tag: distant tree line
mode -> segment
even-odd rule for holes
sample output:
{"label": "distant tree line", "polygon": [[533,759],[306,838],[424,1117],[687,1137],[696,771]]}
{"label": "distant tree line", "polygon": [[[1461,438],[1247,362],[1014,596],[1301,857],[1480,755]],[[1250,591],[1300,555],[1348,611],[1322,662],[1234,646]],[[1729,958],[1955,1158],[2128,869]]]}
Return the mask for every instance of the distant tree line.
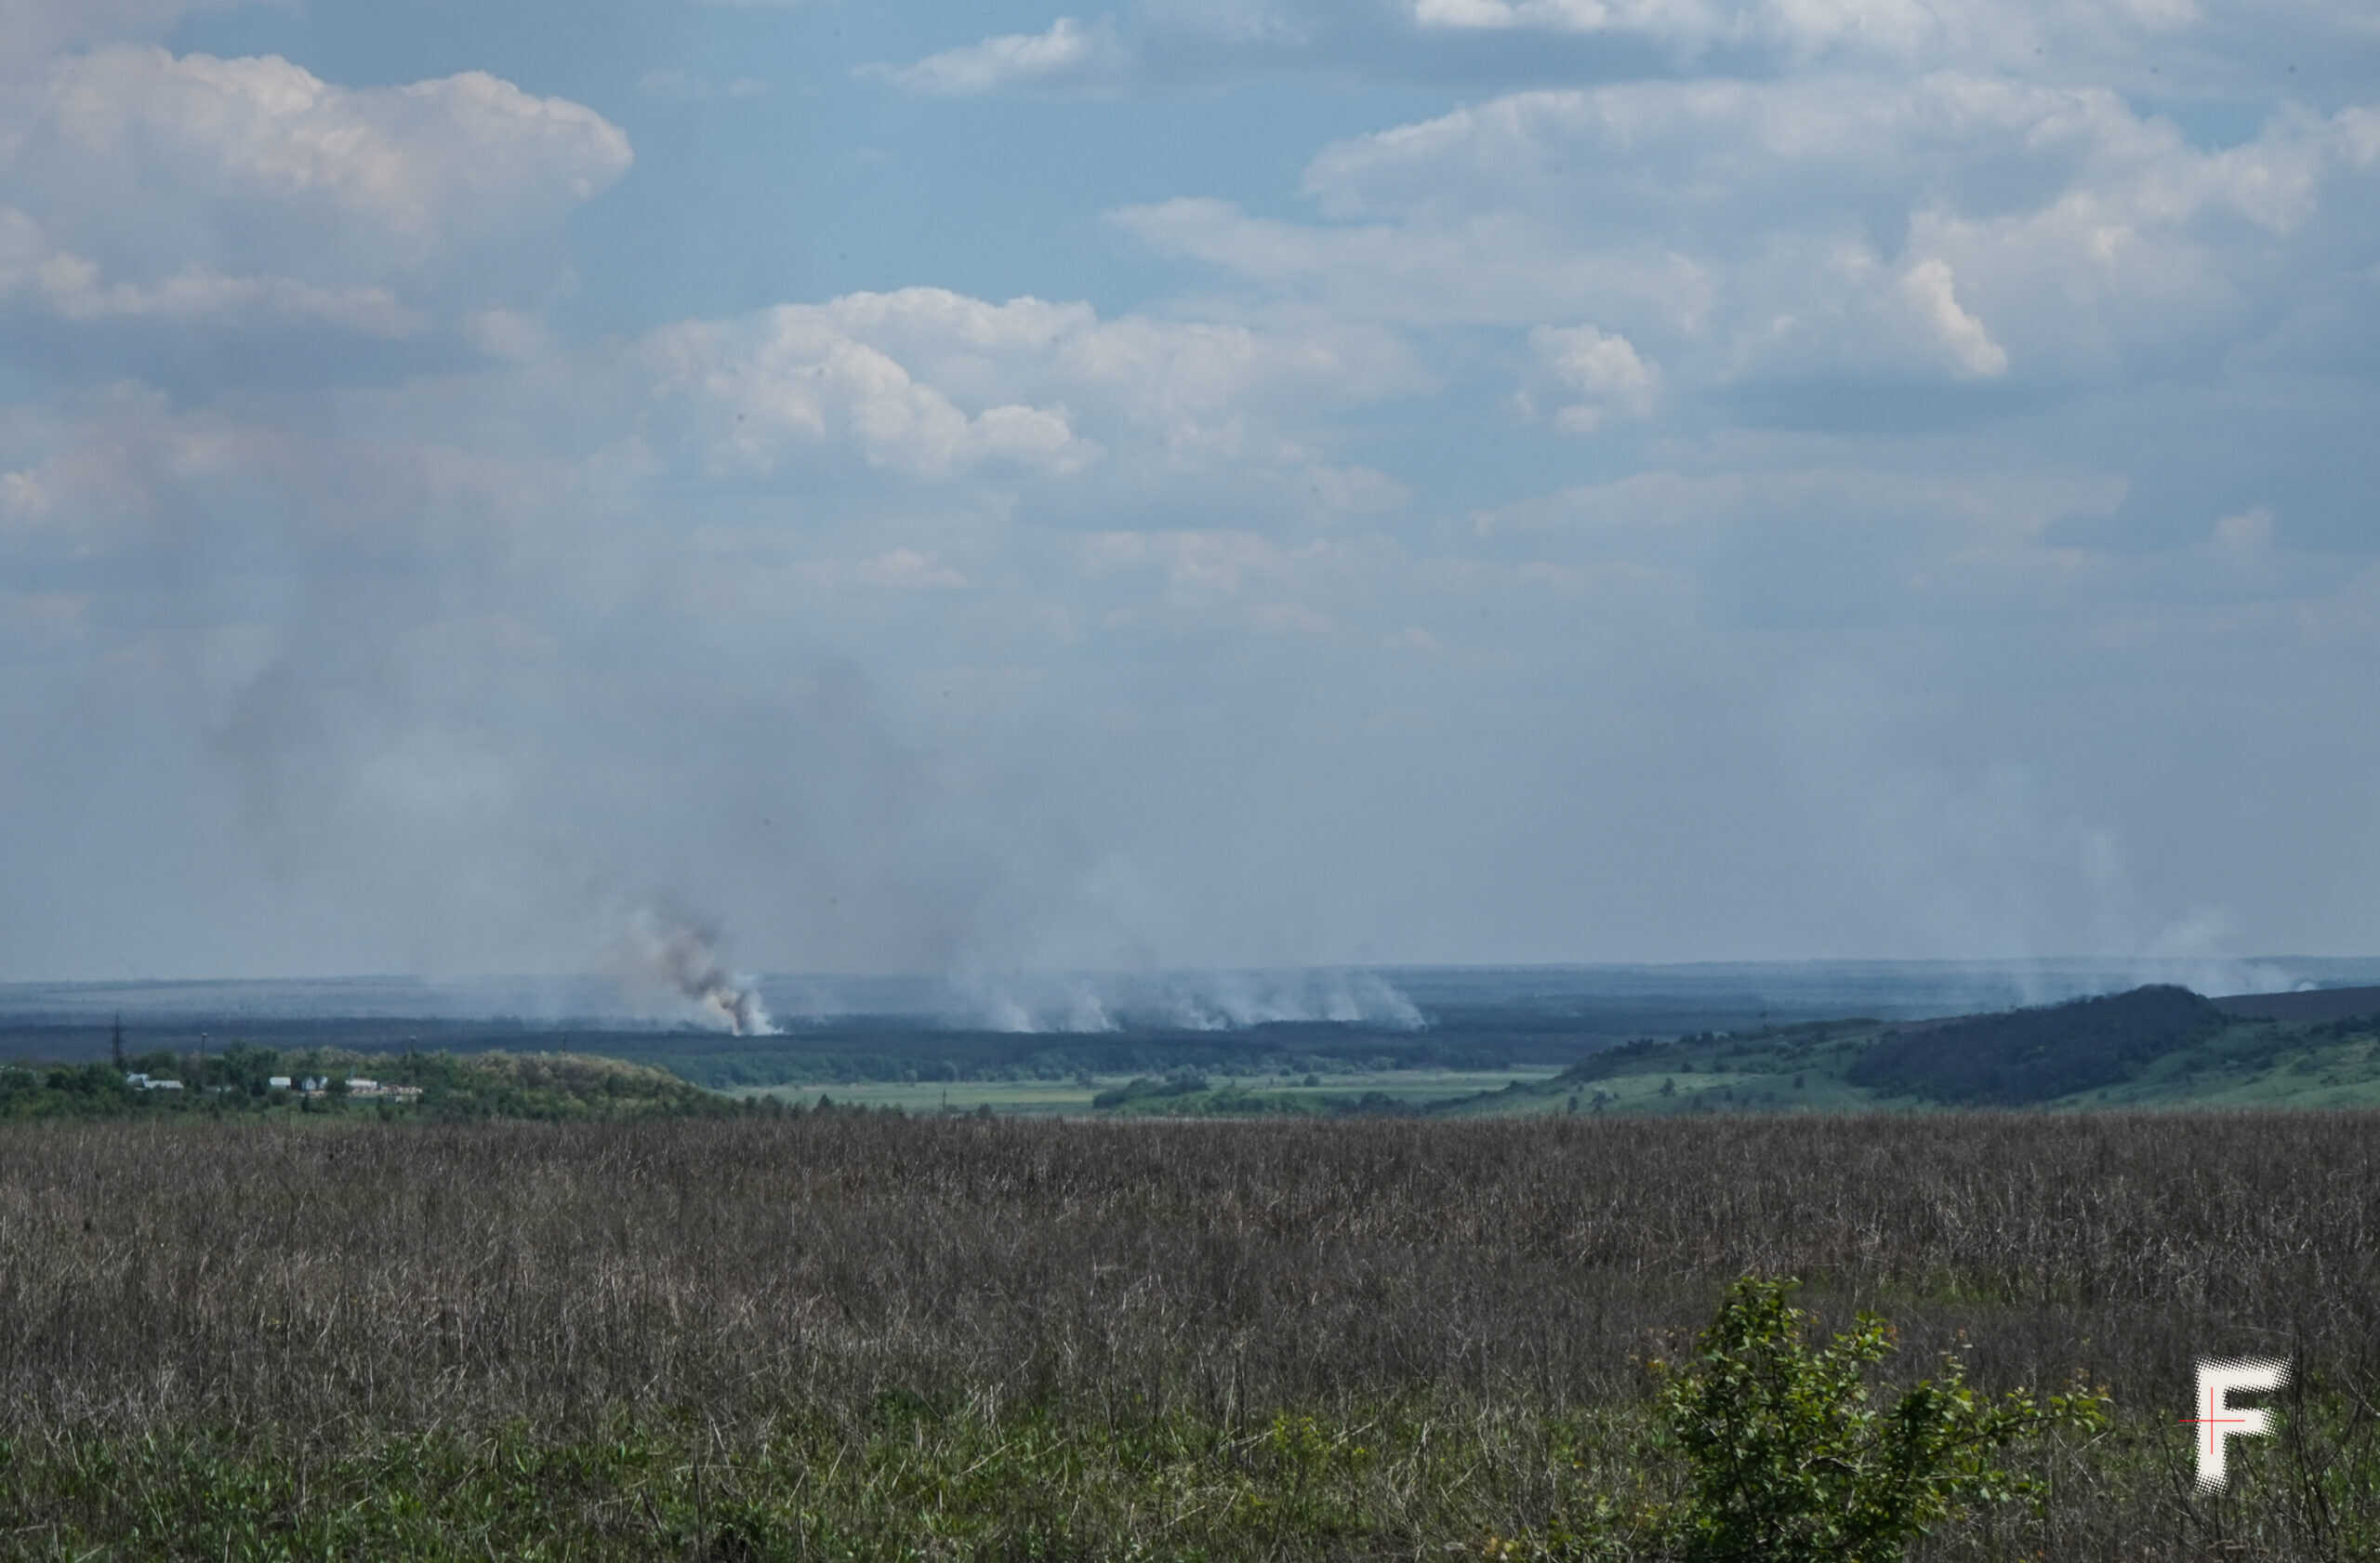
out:
{"label": "distant tree line", "polygon": [[[761,1110],[707,1092],[657,1068],[617,1059],[571,1054],[410,1053],[369,1055],[328,1048],[284,1050],[235,1042],[217,1052],[122,1051],[108,1063],[0,1065],[0,1119],[86,1119],[137,1116],[346,1113],[451,1120],[486,1118],[569,1119],[718,1114]],[[350,1091],[356,1080],[419,1090],[402,1098]]]}

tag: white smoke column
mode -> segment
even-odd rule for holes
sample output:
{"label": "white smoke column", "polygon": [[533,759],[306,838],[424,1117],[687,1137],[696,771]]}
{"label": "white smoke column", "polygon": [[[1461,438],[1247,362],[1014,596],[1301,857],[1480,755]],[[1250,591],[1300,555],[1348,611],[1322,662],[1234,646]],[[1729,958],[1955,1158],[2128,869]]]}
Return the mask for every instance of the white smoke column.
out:
{"label": "white smoke column", "polygon": [[1367,971],[1326,969],[1307,971],[1219,971],[1171,974],[1156,991],[1126,1001],[1126,1010],[1138,1009],[1163,1027],[1189,1030],[1231,1030],[1271,1024],[1362,1024],[1405,1030],[1424,1029],[1430,1023],[1414,1003],[1385,978]]}
{"label": "white smoke column", "polygon": [[1408,1030],[1426,1029],[1430,1022],[1414,1002],[1392,983],[1374,973],[1357,972],[1347,974],[1342,993],[1355,1007],[1357,1018],[1375,1024]]}
{"label": "white smoke column", "polygon": [[996,994],[986,1002],[985,1024],[989,1029],[1011,1034],[1034,1034],[1044,1029],[1033,1013],[1012,997],[1006,994]]}
{"label": "white smoke column", "polygon": [[1403,1030],[1423,1030],[1431,1022],[1408,997],[1377,973],[1355,969],[1318,969],[1114,974],[1007,974],[996,978],[982,974],[952,979],[955,1016],[966,1024],[1009,1033],[1108,1033],[1139,1027],[1220,1032],[1276,1024],[1356,1024]]}
{"label": "white smoke column", "polygon": [[1170,997],[1168,1017],[1172,1025],[1181,1029],[1198,1031],[1226,1030],[1234,1024],[1231,1019],[1210,1009],[1195,996],[1185,992],[1176,992]]}
{"label": "white smoke column", "polygon": [[773,1035],[776,1032],[753,981],[733,974],[718,955],[715,932],[687,919],[667,917],[649,908],[641,908],[629,920],[629,953],[641,974],[660,978],[680,995],[694,1003],[704,1019],[740,1036]]}
{"label": "white smoke column", "polygon": [[1104,1033],[1120,1029],[1101,998],[1088,983],[1078,982],[1075,986],[1061,1029],[1074,1033]]}

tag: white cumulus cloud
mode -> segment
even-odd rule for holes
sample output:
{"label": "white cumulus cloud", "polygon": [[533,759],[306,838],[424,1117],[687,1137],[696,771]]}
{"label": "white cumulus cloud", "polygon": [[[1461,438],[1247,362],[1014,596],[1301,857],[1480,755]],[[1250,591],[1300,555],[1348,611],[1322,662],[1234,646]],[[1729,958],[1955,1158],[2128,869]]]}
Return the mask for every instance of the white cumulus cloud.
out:
{"label": "white cumulus cloud", "polygon": [[1984,324],[1962,307],[1956,296],[1954,276],[1949,264],[1938,258],[1928,258],[1912,266],[1901,278],[1901,290],[1924,322],[1931,326],[1964,373],[1984,378],[2003,374],[2009,365],[2006,352],[1992,340]]}
{"label": "white cumulus cloud", "polygon": [[741,470],[772,471],[795,445],[848,442],[874,467],[935,481],[989,463],[1064,479],[1122,457],[1134,474],[1221,473],[1295,490],[1326,510],[1361,511],[1395,503],[1402,490],[1379,473],[1334,459],[1296,434],[1318,411],[1410,392],[1427,384],[1395,338],[1375,329],[1326,323],[1265,331],[1231,324],[1126,316],[1104,321],[1091,306],[1025,298],[994,303],[942,288],[846,295],[822,304],[786,306],[737,320],[683,323],[651,335],[641,359],[669,396],[691,399],[709,459]]}
{"label": "white cumulus cloud", "polygon": [[839,329],[830,313],[813,307],[787,306],[768,311],[747,329],[715,324],[690,324],[668,328],[651,338],[645,350],[662,389],[697,398],[706,406],[714,458],[731,468],[773,470],[788,440],[849,439],[869,462],[923,479],[939,479],[987,460],[1005,460],[1065,473],[1097,459],[1098,447],[1074,433],[1064,408],[1000,404],[970,414],[937,387],[919,381],[896,359]]}
{"label": "white cumulus cloud", "polygon": [[1013,89],[1047,89],[1087,86],[1122,66],[1125,58],[1111,27],[1103,22],[1087,27],[1069,17],[1060,17],[1043,33],[998,35],[934,54],[903,67],[870,67],[868,71],[912,93],[936,97],[970,97]]}
{"label": "white cumulus cloud", "polygon": [[1657,368],[1646,361],[1625,337],[1583,325],[1570,327],[1537,326],[1529,334],[1529,343],[1540,364],[1564,391],[1579,399],[1557,409],[1554,416],[1558,425],[1577,432],[1593,432],[1612,409],[1642,417],[1651,410],[1660,380]]}
{"label": "white cumulus cloud", "polygon": [[1586,317],[1679,388],[1830,377],[2072,382],[2121,374],[2130,362],[2202,351],[2373,256],[2370,108],[2277,112],[2248,138],[2210,147],[2109,90],[1943,72],[1899,79],[1825,73],[1772,80],[1678,80],[1514,93],[1329,146],[1310,162],[1304,182],[1319,220],[1253,217],[1232,203],[1193,197],[1120,210],[1114,220],[1154,248],[1210,263],[1262,298],[1395,323],[1507,325]]}
{"label": "white cumulus cloud", "polygon": [[20,99],[5,164],[18,213],[43,233],[58,281],[37,291],[66,316],[178,320],[265,312],[324,320],[386,335],[407,327],[414,307],[518,286],[550,286],[552,260],[544,251],[566,213],[618,179],[633,158],[625,135],[591,110],[475,72],[393,87],[345,88],[278,57],[228,59],[119,46],[57,59],[31,96]]}

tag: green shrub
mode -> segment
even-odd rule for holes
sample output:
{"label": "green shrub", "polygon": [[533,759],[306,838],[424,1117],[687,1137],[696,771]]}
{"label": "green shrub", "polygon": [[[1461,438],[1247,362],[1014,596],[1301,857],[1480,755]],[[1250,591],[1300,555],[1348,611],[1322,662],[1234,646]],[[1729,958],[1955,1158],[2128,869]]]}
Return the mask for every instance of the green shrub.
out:
{"label": "green shrub", "polygon": [[2081,1386],[2040,1401],[2021,1389],[1993,1400],[1966,1386],[1959,1359],[1945,1354],[1939,1377],[1919,1382],[1881,1409],[1865,1371],[1894,1350],[1891,1328],[1883,1318],[1862,1312],[1851,1330],[1813,1349],[1805,1340],[1811,1316],[1787,1302],[1797,1282],[1744,1277],[1732,1284],[1718,1317],[1700,1335],[1699,1358],[1688,1368],[1660,1367],[1667,1440],[1690,1467],[1686,1495],[1667,1516],[1671,1542],[1689,1563],[1888,1563],[1933,1527],[1971,1508],[2037,1495],[2041,1484],[1999,1465],[2003,1451],[2059,1428],[2091,1433],[2107,1425],[2108,1399]]}

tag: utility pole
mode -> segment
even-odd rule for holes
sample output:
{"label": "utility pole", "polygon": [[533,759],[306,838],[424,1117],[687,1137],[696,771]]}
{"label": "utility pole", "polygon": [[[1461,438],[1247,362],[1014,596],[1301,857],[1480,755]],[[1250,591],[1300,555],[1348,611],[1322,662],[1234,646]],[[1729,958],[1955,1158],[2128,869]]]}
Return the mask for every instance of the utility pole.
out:
{"label": "utility pole", "polygon": [[112,1058],[114,1067],[119,1073],[123,1072],[125,1065],[124,1034],[120,1011],[113,1017],[111,1042]]}

